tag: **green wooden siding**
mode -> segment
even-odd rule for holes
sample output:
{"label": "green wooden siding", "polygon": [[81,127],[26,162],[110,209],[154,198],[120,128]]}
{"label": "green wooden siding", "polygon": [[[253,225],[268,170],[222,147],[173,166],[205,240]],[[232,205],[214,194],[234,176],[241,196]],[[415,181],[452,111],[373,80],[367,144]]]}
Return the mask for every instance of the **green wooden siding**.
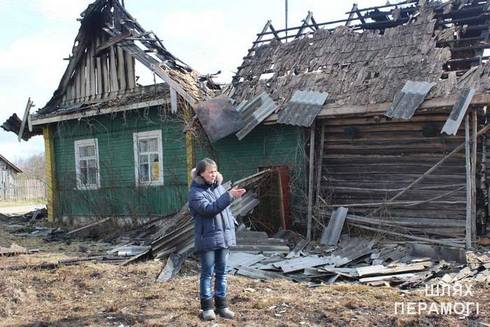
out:
{"label": "green wooden siding", "polygon": [[[149,111],[134,111],[112,116],[108,115],[60,123],[56,129],[54,146],[55,150],[56,173],[59,193],[59,216],[131,216],[164,215],[177,211],[185,202],[187,187],[185,161],[185,142],[182,123],[167,117],[162,119],[157,108]],[[162,130],[162,136],[164,186],[136,186],[135,177],[133,138],[133,133],[154,130]],[[77,190],[74,145],[74,141],[89,138],[97,138],[98,146],[101,188],[97,190]]]}
{"label": "green wooden siding", "polygon": [[[59,123],[55,128],[54,141],[56,180],[58,185],[59,207],[58,216],[94,216],[98,217],[115,216],[132,216],[165,215],[175,212],[185,203],[187,194],[185,138],[183,131],[183,124],[175,118],[160,116],[159,109],[153,107],[152,110],[143,110],[86,118],[79,121],[68,121]],[[301,174],[303,165],[303,129],[289,126],[276,125],[257,127],[241,141],[232,135],[208,147],[202,145],[207,141],[195,142],[196,160],[208,156],[215,159],[226,180],[236,180],[257,172],[257,168],[262,166],[285,165],[290,167],[292,176]],[[134,161],[133,132],[162,130],[164,186],[136,186]],[[97,138],[98,146],[101,188],[95,190],[77,190],[74,142],[81,139]]]}
{"label": "green wooden siding", "polygon": [[214,144],[215,153],[220,172],[224,175],[225,180],[237,180],[257,172],[258,167],[281,165],[289,166],[291,174],[296,175],[301,173],[304,161],[303,152],[304,142],[302,137],[303,133],[302,129],[295,127],[283,125],[274,125],[266,126],[262,125],[257,127],[249,134],[244,139],[240,141],[233,135],[219,141]]}

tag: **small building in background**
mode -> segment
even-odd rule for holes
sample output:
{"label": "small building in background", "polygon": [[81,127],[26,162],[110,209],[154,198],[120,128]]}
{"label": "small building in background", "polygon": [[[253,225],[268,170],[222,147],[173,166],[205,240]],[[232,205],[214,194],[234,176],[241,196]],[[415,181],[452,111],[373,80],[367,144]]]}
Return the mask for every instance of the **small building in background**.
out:
{"label": "small building in background", "polygon": [[0,201],[9,200],[13,199],[15,195],[15,187],[16,183],[15,182],[16,176],[22,172],[22,170],[16,166],[0,154]]}

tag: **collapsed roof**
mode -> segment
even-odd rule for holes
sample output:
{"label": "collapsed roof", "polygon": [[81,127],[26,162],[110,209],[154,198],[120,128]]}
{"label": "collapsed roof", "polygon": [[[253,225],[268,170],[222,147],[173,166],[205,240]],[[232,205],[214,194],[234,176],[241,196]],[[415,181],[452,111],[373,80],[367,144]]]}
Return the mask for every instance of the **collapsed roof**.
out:
{"label": "collapsed roof", "polygon": [[213,94],[215,86],[209,78],[201,76],[189,66],[176,57],[166,49],[159,38],[152,32],[147,32],[125,9],[117,0],[95,0],[81,15],[81,24],[78,34],[75,39],[68,65],[55,92],[44,108],[38,111],[35,118],[58,115],[75,110],[79,111],[88,108],[119,105],[140,102],[148,97],[141,96],[145,89],[136,85],[135,66],[135,59],[141,63],[162,79],[167,87],[152,97],[169,98],[169,92],[173,91],[189,104],[193,105]]}
{"label": "collapsed roof", "polygon": [[489,48],[490,6],[487,1],[449,1],[445,2],[405,1],[398,4],[362,9],[354,6],[347,19],[318,24],[310,12],[301,26],[276,31],[269,20],[253,45],[233,79],[233,88],[229,94],[238,103],[267,91],[277,105],[277,111],[284,109],[296,90],[328,92],[328,102],[338,105],[362,105],[391,102],[407,81],[422,81],[435,84],[426,98],[450,95],[461,88],[474,87],[479,94],[490,90],[490,68],[483,54],[484,48]]}

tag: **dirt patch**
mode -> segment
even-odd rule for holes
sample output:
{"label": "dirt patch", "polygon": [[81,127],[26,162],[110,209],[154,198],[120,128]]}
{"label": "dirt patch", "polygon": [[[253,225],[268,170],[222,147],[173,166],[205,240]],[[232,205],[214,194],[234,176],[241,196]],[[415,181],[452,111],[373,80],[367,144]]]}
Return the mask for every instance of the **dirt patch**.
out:
{"label": "dirt patch", "polygon": [[[14,271],[0,269],[0,326],[210,326],[214,324],[201,322],[197,316],[199,309],[197,261],[187,260],[179,276],[168,283],[161,284],[154,282],[164,263],[157,261],[143,262],[125,267],[108,264],[87,262],[74,266],[64,266],[50,270],[23,269]],[[229,300],[231,308],[236,311],[238,317],[234,321],[217,320],[217,326],[449,326],[477,325],[481,322],[490,323],[490,293],[487,285],[473,286],[473,297],[453,298],[427,298],[422,290],[403,291],[392,287],[373,287],[357,284],[338,284],[313,287],[284,280],[262,281],[236,276],[229,276]],[[69,245],[61,242],[46,243],[36,238],[19,238],[0,230],[0,244],[8,245],[13,241],[22,246],[40,248],[40,253],[10,257],[0,257],[0,267],[18,264],[34,264],[87,255],[87,250],[94,253],[103,251],[99,243],[73,242]],[[423,302],[432,303],[436,301],[459,301],[478,302],[480,314],[461,317],[454,315],[404,315],[395,313],[395,303]],[[82,243],[84,252],[78,251]]]}
{"label": "dirt patch", "polygon": [[[162,266],[161,262],[152,261],[125,267],[106,264],[95,264],[89,263],[78,266],[63,267],[55,270],[43,270],[0,271],[0,326],[29,326],[33,325],[66,326],[167,326],[206,326],[196,317],[199,310],[198,289],[198,277],[190,263],[186,263],[187,276],[180,276],[165,284],[155,283],[155,278]],[[219,325],[228,326],[426,326],[457,326],[474,321],[490,322],[490,312],[488,287],[475,289],[475,296],[480,304],[480,317],[471,316],[461,320],[456,316],[433,315],[429,316],[395,315],[395,302],[423,301],[434,301],[424,297],[419,290],[407,293],[391,287],[377,288],[353,284],[344,284],[311,288],[304,284],[298,284],[283,280],[265,282],[234,276],[229,276],[231,307],[238,313],[235,321],[219,321]]]}

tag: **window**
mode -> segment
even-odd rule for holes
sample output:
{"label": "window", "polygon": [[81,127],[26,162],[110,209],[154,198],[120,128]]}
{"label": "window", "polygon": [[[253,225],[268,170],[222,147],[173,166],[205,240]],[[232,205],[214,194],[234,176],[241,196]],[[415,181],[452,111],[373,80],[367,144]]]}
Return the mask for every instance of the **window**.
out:
{"label": "window", "polygon": [[98,144],[97,139],[86,139],[75,141],[76,176],[78,189],[98,189],[100,186],[99,161],[98,156]]}
{"label": "window", "polygon": [[162,150],[162,143],[161,130],[156,131],[142,132],[133,134],[134,148],[135,171],[136,185],[163,185],[163,173]]}

